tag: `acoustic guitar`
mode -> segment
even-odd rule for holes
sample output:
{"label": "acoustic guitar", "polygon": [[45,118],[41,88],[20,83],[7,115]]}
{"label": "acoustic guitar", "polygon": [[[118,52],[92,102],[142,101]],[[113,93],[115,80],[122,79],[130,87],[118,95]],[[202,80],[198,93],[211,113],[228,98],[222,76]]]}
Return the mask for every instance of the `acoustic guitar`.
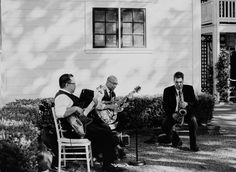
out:
{"label": "acoustic guitar", "polygon": [[114,104],[114,103],[118,105],[118,108],[115,110],[107,110],[109,109],[103,110],[97,110],[97,113],[101,120],[110,126],[116,122],[117,118],[117,114],[122,111],[123,111],[124,108],[128,106],[128,104],[126,103],[129,98],[132,97],[133,94],[138,92],[142,89],[140,88],[142,87],[139,86],[135,87],[133,91],[132,91],[126,96],[120,100],[118,101],[107,102],[105,103],[113,104]]}

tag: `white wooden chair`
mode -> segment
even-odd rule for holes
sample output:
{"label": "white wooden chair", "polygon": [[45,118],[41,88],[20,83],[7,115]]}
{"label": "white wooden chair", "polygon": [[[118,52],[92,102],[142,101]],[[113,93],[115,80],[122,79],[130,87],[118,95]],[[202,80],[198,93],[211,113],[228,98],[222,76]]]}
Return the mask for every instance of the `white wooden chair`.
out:
{"label": "white wooden chair", "polygon": [[90,172],[90,165],[93,166],[93,162],[91,146],[91,142],[87,139],[71,139],[63,137],[63,131],[60,124],[60,121],[56,118],[55,113],[55,109],[56,108],[52,107],[52,112],[54,120],[57,135],[58,147],[58,172],[60,172],[62,167],[61,162],[65,163],[64,164],[65,167],[66,165],[66,161],[76,161],[74,160],[82,161],[86,161],[87,165],[87,171]]}

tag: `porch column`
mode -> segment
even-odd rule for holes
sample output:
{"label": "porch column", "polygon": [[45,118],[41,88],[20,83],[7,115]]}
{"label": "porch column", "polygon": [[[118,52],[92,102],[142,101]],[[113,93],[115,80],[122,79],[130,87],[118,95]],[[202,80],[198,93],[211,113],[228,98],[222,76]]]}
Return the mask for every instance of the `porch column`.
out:
{"label": "porch column", "polygon": [[5,71],[4,73],[5,69],[4,71],[5,68],[3,60],[2,45],[2,24],[1,19],[2,15],[1,8],[1,0],[0,1],[0,109],[3,105],[3,97],[5,85],[4,78],[5,80]]}
{"label": "porch column", "polygon": [[[213,51],[213,94],[216,95],[217,95],[216,86],[216,74],[215,65],[217,62],[219,57],[220,47],[220,41],[219,37],[220,39],[219,24],[219,1],[217,0],[215,1],[214,2],[214,13],[213,13],[214,15],[213,20],[214,18],[213,29],[212,35]],[[217,96],[217,99],[219,99],[219,96]]]}
{"label": "porch column", "polygon": [[192,30],[193,34],[192,39],[192,48],[193,46],[192,53],[193,60],[192,67],[192,84],[196,90],[201,91],[201,16],[201,3],[200,1],[192,0],[192,8],[193,12],[192,13],[193,21]]}

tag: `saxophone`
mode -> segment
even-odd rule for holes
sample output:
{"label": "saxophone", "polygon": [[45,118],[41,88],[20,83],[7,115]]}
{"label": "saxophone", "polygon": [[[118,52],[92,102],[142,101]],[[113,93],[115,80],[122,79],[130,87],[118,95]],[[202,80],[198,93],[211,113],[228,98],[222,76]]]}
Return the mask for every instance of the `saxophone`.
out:
{"label": "saxophone", "polygon": [[177,122],[178,122],[180,126],[183,125],[184,121],[184,118],[187,113],[186,107],[185,109],[183,106],[183,101],[184,103],[182,91],[179,91],[179,95],[178,108],[177,116],[175,118]]}

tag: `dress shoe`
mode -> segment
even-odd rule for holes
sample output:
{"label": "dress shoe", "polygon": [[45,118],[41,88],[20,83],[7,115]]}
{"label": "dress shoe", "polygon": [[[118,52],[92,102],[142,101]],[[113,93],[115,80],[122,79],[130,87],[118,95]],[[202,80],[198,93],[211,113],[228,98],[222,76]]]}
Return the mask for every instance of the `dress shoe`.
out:
{"label": "dress shoe", "polygon": [[126,154],[123,149],[118,149],[118,158],[121,159],[125,159],[126,158]]}
{"label": "dress shoe", "polygon": [[154,144],[158,142],[157,138],[154,136],[149,139],[145,141],[144,142],[144,143],[149,144]]}
{"label": "dress shoe", "polygon": [[103,165],[102,170],[104,172],[121,172],[123,169],[119,167],[116,167],[111,164],[106,164],[108,165]]}
{"label": "dress shoe", "polygon": [[[49,169],[49,172],[58,172],[58,167],[53,167]],[[67,172],[65,170],[61,169],[60,168],[60,172]]]}
{"label": "dress shoe", "polygon": [[191,151],[195,152],[199,151],[199,147],[197,146],[191,146],[190,149]]}
{"label": "dress shoe", "polygon": [[176,148],[180,148],[183,144],[183,143],[180,139],[179,142],[176,143],[172,143],[172,147]]}

